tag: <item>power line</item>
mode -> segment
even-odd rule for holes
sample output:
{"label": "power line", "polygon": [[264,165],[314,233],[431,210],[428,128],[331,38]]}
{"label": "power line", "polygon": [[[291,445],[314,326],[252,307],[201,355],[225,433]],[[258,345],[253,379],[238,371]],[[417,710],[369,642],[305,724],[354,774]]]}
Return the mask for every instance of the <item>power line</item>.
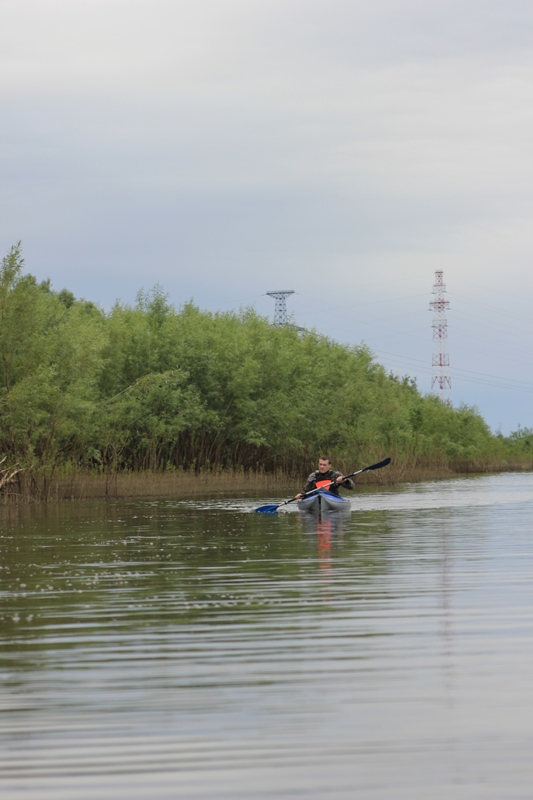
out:
{"label": "power line", "polygon": [[[487,385],[493,385],[502,388],[508,388],[514,390],[524,391],[533,393],[533,383],[488,374],[460,368],[454,367],[453,373],[454,379]],[[372,352],[376,354],[392,357],[400,362],[400,366],[407,368],[416,369],[416,371],[428,374],[432,371],[427,364],[427,362],[423,360],[371,348]],[[410,362],[408,363],[402,366],[402,362]]]}

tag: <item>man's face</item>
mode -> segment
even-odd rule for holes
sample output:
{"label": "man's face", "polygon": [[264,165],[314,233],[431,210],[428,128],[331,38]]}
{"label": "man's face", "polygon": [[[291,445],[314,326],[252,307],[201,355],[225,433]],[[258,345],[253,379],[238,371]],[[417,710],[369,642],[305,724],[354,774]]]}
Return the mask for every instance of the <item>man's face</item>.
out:
{"label": "man's face", "polygon": [[320,459],[318,463],[318,468],[320,473],[325,473],[329,470],[331,466],[331,461],[327,460]]}

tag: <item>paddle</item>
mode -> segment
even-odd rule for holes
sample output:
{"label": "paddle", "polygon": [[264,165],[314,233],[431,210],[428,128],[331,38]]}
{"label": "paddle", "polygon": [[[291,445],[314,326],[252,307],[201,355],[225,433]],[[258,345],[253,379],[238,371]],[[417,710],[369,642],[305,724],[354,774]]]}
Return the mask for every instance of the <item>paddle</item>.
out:
{"label": "paddle", "polygon": [[[254,510],[258,513],[264,513],[271,514],[276,513],[278,508],[302,498],[296,496],[277,505],[264,505]],[[387,465],[391,462],[391,458],[389,457],[382,461],[359,470],[343,477],[346,479],[367,471],[379,469]],[[303,494],[302,497],[305,497],[315,493],[317,490],[315,489]],[[327,486],[331,486],[336,481],[332,481],[326,486],[320,488],[327,488]]]}

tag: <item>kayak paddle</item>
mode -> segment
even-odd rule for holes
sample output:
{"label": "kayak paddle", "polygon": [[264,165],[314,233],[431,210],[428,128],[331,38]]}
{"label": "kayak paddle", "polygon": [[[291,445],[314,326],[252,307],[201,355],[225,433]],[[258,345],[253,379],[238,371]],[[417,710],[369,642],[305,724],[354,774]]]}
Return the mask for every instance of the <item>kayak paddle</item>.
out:
{"label": "kayak paddle", "polygon": [[[265,505],[255,509],[256,513],[275,514],[278,508],[302,498],[296,496],[279,504]],[[391,458],[389,457],[382,461],[359,470],[343,477],[345,478],[349,478],[366,471],[379,469],[386,466],[391,462]],[[303,494],[302,497],[305,497],[315,493],[317,490],[315,489]],[[327,488],[327,486],[331,486],[336,481],[332,481],[326,486],[320,488]]]}

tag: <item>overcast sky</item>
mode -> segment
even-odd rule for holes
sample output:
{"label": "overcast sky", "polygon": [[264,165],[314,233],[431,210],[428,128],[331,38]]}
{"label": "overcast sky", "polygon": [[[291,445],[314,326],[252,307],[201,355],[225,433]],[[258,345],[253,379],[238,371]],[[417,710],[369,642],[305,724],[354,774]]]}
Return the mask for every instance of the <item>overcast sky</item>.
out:
{"label": "overcast sky", "polygon": [[533,3],[525,0],[138,0],[0,0],[0,68],[2,117],[0,247],[3,255],[21,239],[28,272],[110,309],[116,298],[132,304],[138,291],[160,283],[176,306],[192,298],[202,309],[223,310],[249,306],[271,318],[275,306],[267,290],[295,289],[286,304],[296,323],[347,343],[367,343],[386,368],[415,377],[422,393],[431,390],[432,316],[429,306],[435,271],[442,268],[450,304],[448,319],[453,402],[477,406],[494,431],[533,425],[533,207]]}

